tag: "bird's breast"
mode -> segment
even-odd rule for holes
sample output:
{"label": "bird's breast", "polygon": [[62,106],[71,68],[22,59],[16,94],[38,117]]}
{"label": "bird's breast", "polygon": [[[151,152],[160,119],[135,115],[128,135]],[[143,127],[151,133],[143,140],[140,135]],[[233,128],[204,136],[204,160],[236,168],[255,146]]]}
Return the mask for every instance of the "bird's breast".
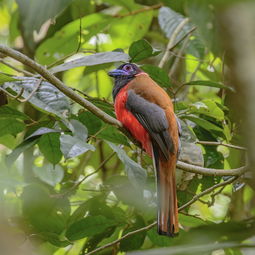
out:
{"label": "bird's breast", "polygon": [[144,150],[152,157],[151,141],[148,133],[136,118],[131,112],[127,110],[126,105],[128,94],[128,85],[127,85],[121,89],[117,95],[115,99],[115,103],[114,104],[116,116],[118,120],[122,123],[125,128],[129,130],[133,137],[141,143]]}

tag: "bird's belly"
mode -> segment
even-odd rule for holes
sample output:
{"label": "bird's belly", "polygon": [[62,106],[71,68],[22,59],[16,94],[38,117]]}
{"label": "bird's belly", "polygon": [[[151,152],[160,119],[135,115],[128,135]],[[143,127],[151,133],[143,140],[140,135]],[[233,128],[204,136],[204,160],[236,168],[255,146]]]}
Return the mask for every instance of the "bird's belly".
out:
{"label": "bird's belly", "polygon": [[114,106],[117,119],[122,123],[125,128],[127,128],[134,138],[139,141],[142,145],[143,149],[151,156],[152,156],[152,151],[150,139],[148,132],[145,129],[135,117],[131,112],[126,109],[127,91],[125,86],[118,94],[115,100],[115,104]]}

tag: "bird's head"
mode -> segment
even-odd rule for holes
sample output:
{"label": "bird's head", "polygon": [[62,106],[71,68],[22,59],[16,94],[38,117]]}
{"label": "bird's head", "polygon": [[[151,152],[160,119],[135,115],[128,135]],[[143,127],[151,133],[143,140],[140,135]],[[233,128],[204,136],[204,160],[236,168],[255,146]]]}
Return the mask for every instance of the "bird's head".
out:
{"label": "bird's head", "polygon": [[130,63],[126,63],[121,65],[116,69],[112,70],[113,71],[108,72],[108,75],[115,78],[122,78],[120,79],[127,78],[131,78],[142,72],[142,71],[137,65]]}

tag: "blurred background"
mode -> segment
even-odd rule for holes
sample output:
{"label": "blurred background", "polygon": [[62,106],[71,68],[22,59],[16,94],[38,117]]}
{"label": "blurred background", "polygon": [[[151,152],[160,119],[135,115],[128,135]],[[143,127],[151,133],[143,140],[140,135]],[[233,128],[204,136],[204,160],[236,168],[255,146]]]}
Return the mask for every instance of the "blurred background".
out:
{"label": "blurred background", "polygon": [[[180,161],[198,166],[219,169],[238,169],[233,177],[211,176],[196,174],[177,169],[178,204],[185,207],[180,213],[180,235],[173,239],[158,235],[155,227],[148,228],[100,251],[94,251],[130,232],[152,224],[156,219],[156,199],[154,174],[151,159],[136,146],[116,127],[106,123],[93,114],[72,101],[46,81],[40,81],[34,70],[0,52],[0,244],[0,255],[33,254],[39,255],[122,254],[152,255],[175,254],[251,255],[255,253],[255,199],[254,195],[255,127],[255,2],[251,0],[105,0],[0,0],[0,43],[23,53],[49,69],[68,86],[108,114],[114,117],[112,94],[113,81],[106,73],[124,61],[135,62],[168,92],[173,100],[176,114],[182,125],[182,149]],[[81,58],[83,64],[77,64]]]}

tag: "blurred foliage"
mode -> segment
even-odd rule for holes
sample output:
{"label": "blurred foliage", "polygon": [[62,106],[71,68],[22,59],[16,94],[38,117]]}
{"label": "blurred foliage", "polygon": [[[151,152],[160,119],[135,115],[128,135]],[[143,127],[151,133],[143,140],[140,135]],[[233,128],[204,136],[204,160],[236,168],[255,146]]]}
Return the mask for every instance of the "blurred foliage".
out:
{"label": "blurred foliage", "polygon": [[[244,145],[240,129],[243,119],[233,119],[235,109],[231,108],[230,100],[235,91],[228,79],[225,57],[226,50],[222,45],[219,15],[238,1],[174,0],[72,0],[52,1],[0,0],[0,42],[21,51],[41,64],[47,66],[68,86],[111,116],[115,116],[111,94],[113,84],[106,72],[122,62],[134,61],[174,98],[175,112],[180,119],[183,131],[181,159],[189,163],[213,168],[226,169],[238,167],[244,164],[244,151],[221,146],[201,145],[196,144],[197,140]],[[3,226],[0,231],[1,254],[33,254],[75,255],[83,254],[111,242],[128,233],[154,222],[156,218],[155,182],[151,159],[133,144],[115,127],[105,123],[96,116],[73,102],[49,83],[27,75],[31,70],[10,58],[0,55],[0,86],[11,93],[7,102],[0,95],[0,209]],[[96,254],[220,254],[232,255],[253,254],[255,228],[254,191],[252,185],[235,185],[238,191],[234,192],[231,185],[206,195],[185,209],[180,216],[181,231],[178,237],[173,239],[158,235],[155,228],[133,235],[117,244]],[[177,174],[179,206],[183,205],[197,194],[222,181],[220,177],[209,177],[186,173],[178,170]],[[162,68],[157,67],[177,26],[187,17],[189,21],[175,38],[170,57]],[[133,250],[144,250],[132,253]],[[21,95],[18,99],[13,97]]]}

